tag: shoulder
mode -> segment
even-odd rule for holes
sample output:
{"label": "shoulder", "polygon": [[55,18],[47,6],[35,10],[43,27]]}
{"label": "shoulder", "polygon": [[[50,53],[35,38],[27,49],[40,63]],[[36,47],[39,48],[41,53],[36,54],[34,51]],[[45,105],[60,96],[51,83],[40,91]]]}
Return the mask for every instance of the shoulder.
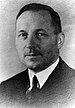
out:
{"label": "shoulder", "polygon": [[27,74],[27,70],[25,70],[21,72],[8,79],[2,82],[2,83],[7,82],[11,82],[15,81],[19,79],[20,81],[20,79],[24,79],[25,78]]}
{"label": "shoulder", "polygon": [[74,83],[75,86],[75,70],[69,67],[61,57],[59,60],[59,62],[57,66],[52,74],[52,79],[53,77],[56,81],[57,78],[57,81],[61,82],[65,82],[63,84],[67,83],[66,84],[68,83],[70,86],[72,82],[73,83]]}
{"label": "shoulder", "polygon": [[57,68],[58,69],[61,71],[67,72],[70,73],[68,72],[75,74],[75,70],[68,66],[66,62],[60,57],[59,58],[59,62]]}
{"label": "shoulder", "polygon": [[57,70],[59,71],[57,72],[59,76],[59,77],[62,81],[63,83],[64,81],[64,86],[65,84],[67,88],[67,86],[71,88],[68,88],[72,90],[72,88],[75,92],[75,70],[68,66],[64,61],[64,59],[63,61],[60,57],[60,60],[57,68],[59,68]]}
{"label": "shoulder", "polygon": [[22,72],[4,81],[0,84],[0,92],[4,90],[5,91],[10,90],[8,89],[12,90],[16,88],[17,87],[18,88],[19,87],[20,89],[20,85],[21,87],[24,82],[26,83],[27,79],[27,74],[28,76],[27,72],[28,74],[27,70],[26,70]]}
{"label": "shoulder", "polygon": [[13,102],[17,100],[18,100],[18,98],[23,96],[24,98],[23,94],[24,95],[26,90],[27,84],[27,80],[28,80],[27,76],[28,78],[27,74],[28,76],[27,72],[28,74],[27,70],[24,71],[14,76],[7,80],[2,82],[0,85],[0,103],[4,101],[6,103],[8,103],[9,101],[9,103],[13,101]]}

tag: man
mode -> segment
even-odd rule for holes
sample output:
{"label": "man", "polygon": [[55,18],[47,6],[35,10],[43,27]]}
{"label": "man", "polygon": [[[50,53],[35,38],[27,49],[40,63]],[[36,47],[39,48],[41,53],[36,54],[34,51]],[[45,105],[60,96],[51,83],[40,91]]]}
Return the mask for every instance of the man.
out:
{"label": "man", "polygon": [[42,106],[46,108],[48,107],[55,108],[53,107],[58,108],[66,106],[70,103],[73,104],[74,101],[75,103],[75,71],[73,70],[69,67],[67,65],[59,56],[59,50],[62,46],[64,42],[64,35],[62,31],[60,18],[57,12],[56,12],[50,7],[42,4],[36,3],[30,3],[32,4],[25,5],[19,12],[16,18],[16,46],[21,62],[24,63],[27,68],[26,70],[5,81],[1,84],[0,89],[1,100],[3,103],[3,99],[8,105],[9,102],[12,106],[12,103],[18,103],[18,104],[34,106],[34,105],[39,107]]}

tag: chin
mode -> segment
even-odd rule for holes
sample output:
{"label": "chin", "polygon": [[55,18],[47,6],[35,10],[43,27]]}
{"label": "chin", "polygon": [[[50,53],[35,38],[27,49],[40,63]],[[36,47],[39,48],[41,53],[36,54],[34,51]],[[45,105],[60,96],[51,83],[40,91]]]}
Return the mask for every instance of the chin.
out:
{"label": "chin", "polygon": [[43,60],[39,61],[39,60],[24,58],[26,59],[22,59],[22,61],[25,65],[27,68],[35,70],[39,69],[40,65],[41,67],[41,61]]}
{"label": "chin", "polygon": [[32,69],[34,69],[38,67],[38,63],[26,63],[26,67]]}

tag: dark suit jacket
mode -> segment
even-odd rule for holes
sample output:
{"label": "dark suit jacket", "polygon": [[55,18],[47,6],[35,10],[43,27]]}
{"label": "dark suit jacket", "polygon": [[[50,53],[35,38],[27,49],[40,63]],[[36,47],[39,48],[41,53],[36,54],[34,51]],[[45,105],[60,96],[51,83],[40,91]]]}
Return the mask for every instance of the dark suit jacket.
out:
{"label": "dark suit jacket", "polygon": [[49,106],[53,106],[50,108],[53,108],[54,105],[56,105],[56,108],[58,108],[58,106],[68,105],[69,103],[73,104],[71,103],[75,102],[75,71],[69,67],[67,65],[64,61],[60,58],[59,62],[57,66],[49,77],[48,79],[44,85],[41,89],[40,91],[39,89],[37,93],[34,92],[34,94],[32,97],[30,93],[29,92],[26,96],[26,92],[28,88],[29,82],[28,69],[27,69],[24,71],[5,81],[1,83],[0,88],[0,103],[4,103],[3,102],[8,104],[9,102],[12,106],[12,104],[17,103],[25,105],[34,105],[38,106],[42,105],[47,106],[47,105]]}

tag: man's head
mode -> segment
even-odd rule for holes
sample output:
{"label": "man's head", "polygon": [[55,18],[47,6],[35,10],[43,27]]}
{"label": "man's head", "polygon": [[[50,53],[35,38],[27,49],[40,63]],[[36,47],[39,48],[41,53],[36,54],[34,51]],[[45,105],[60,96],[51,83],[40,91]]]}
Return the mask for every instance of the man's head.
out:
{"label": "man's head", "polygon": [[46,68],[55,62],[59,55],[59,47],[60,49],[62,45],[64,40],[64,35],[62,33],[61,23],[59,15],[50,7],[42,4],[33,3],[31,4],[25,5],[19,12],[16,18],[16,47],[18,51],[19,55],[20,58],[23,63],[29,68],[35,71],[36,72],[38,72]]}

